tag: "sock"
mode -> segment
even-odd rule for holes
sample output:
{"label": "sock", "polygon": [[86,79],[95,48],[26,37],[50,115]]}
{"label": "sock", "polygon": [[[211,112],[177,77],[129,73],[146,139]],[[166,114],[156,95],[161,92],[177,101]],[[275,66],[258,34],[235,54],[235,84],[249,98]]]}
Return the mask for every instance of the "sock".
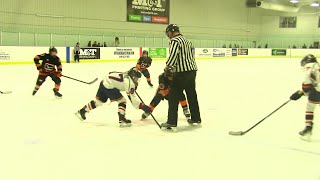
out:
{"label": "sock", "polygon": [[122,102],[118,104],[118,110],[119,114],[125,116],[126,108],[126,103],[124,102]]}
{"label": "sock", "polygon": [[97,106],[96,107],[96,102],[94,100],[90,101],[86,106],[84,106],[85,111],[89,112],[90,111],[96,108]]}
{"label": "sock", "polygon": [[305,120],[306,126],[313,126],[313,124],[314,112],[310,111],[307,111],[306,114],[306,122]]}
{"label": "sock", "polygon": [[180,100],[180,104],[183,109],[188,108],[187,101],[185,100],[181,101]]}
{"label": "sock", "polygon": [[60,88],[60,84],[55,84],[55,88],[58,92]]}

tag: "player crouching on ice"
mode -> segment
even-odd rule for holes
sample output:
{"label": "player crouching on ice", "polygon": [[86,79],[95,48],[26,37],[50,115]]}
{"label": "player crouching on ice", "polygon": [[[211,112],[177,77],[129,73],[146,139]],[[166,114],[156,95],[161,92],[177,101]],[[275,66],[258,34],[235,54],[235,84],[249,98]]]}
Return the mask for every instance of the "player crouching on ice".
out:
{"label": "player crouching on ice", "polygon": [[298,100],[304,95],[308,96],[308,104],[307,102],[305,121],[306,125],[305,129],[300,132],[301,138],[308,141],[312,133],[314,114],[315,107],[320,104],[320,66],[318,62],[317,61],[316,57],[310,54],[303,58],[301,62],[301,66],[302,66],[306,74],[305,80],[304,81],[302,85],[302,90],[300,90],[294,93],[290,98],[292,100]]}
{"label": "player crouching on ice", "polygon": [[148,55],[148,51],[146,50],[144,50],[142,56],[143,57],[140,57],[138,61],[136,66],[143,75],[145,76],[150,87],[153,87],[153,84],[151,82],[150,71],[149,73],[148,69],[151,65],[152,64],[152,60]]}
{"label": "player crouching on ice", "polygon": [[[160,101],[165,99],[168,100],[168,96],[170,95],[170,86],[173,80],[175,72],[175,68],[170,66],[168,66],[164,69],[164,73],[162,73],[159,77],[159,86],[157,90],[156,94],[152,100],[149,106],[150,110],[151,113],[155,108],[160,102]],[[179,100],[181,107],[182,105],[184,115],[189,119],[191,117],[185,95],[183,93],[179,95]],[[149,112],[145,112],[142,116],[142,119],[146,119],[150,114]]]}
{"label": "player crouching on ice", "polygon": [[96,100],[93,100],[86,105],[75,114],[81,119],[79,120],[86,120],[86,113],[102,105],[108,101],[110,98],[111,102],[118,101],[118,111],[119,121],[120,127],[124,127],[131,126],[131,121],[125,118],[126,112],[126,98],[121,95],[120,91],[125,91],[133,106],[137,109],[141,109],[150,114],[149,107],[138,101],[135,95],[135,91],[138,85],[138,83],[141,77],[141,73],[134,67],[127,72],[121,73],[123,72],[110,72],[100,84],[100,86],[96,95]]}
{"label": "player crouching on ice", "polygon": [[[35,64],[39,73],[35,88],[32,94],[33,96],[36,94],[40,87],[45,81],[48,76],[52,77],[51,78],[55,83],[55,88],[53,89],[54,95],[58,98],[62,98],[62,96],[59,92],[61,81],[60,76],[61,78],[62,72],[62,65],[60,59],[57,55],[57,49],[54,47],[50,47],[49,50],[49,54],[45,53],[40,55],[35,56],[34,61]],[[40,64],[40,60],[42,61]]]}

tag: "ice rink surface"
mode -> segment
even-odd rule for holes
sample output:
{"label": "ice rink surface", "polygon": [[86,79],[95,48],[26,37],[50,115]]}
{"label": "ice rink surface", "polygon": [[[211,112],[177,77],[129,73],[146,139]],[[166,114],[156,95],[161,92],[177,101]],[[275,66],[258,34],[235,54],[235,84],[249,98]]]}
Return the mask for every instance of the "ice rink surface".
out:
{"label": "ice rink surface", "polygon": [[[292,93],[301,88],[303,78],[298,59],[252,59],[208,60],[198,61],[197,90],[204,127],[195,129],[188,126],[180,108],[178,133],[161,132],[151,118],[144,121],[140,120],[142,112],[134,109],[130,103],[127,108],[127,117],[134,122],[131,128],[118,128],[117,103],[109,103],[89,113],[86,122],[80,122],[74,113],[95,97],[101,78],[110,71],[126,71],[136,63],[99,63],[63,64],[63,71],[65,75],[89,81],[97,77],[99,81],[92,85],[85,85],[62,77],[61,93],[64,95],[62,100],[55,99],[52,92],[53,82],[48,78],[35,97],[31,96],[37,76],[37,71],[34,65],[20,65],[0,66],[0,91],[13,90],[12,94],[0,96],[1,106],[0,145],[0,180],[130,180],[134,179],[145,180],[243,180],[320,180],[320,132],[318,110],[315,117],[315,128],[312,142],[306,142],[299,139],[298,132],[304,128],[304,116],[306,96],[295,102],[291,102],[252,131],[241,137],[234,137],[227,134],[231,130],[245,130],[254,124],[286,101]],[[156,87],[150,89],[143,77],[137,91],[148,104],[155,93]],[[155,61],[150,69],[154,85],[157,86],[157,76],[163,71],[165,61]],[[167,102],[163,101],[154,111],[154,115],[160,123],[165,122],[167,114]]]}

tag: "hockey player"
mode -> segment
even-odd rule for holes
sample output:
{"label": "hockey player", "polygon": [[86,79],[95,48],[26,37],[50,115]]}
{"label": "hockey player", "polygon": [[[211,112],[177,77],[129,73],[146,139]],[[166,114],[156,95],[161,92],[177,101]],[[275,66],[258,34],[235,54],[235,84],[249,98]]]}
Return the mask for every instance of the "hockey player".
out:
{"label": "hockey player", "polygon": [[306,125],[304,129],[305,130],[300,131],[301,138],[308,141],[312,133],[314,114],[315,107],[320,104],[320,66],[315,56],[314,56],[310,54],[308,55],[302,59],[301,64],[306,74],[305,80],[304,81],[302,85],[302,90],[299,90],[293,94],[290,98],[292,100],[298,100],[304,95],[308,96],[308,102],[306,108],[305,121]]}
{"label": "hockey player", "polygon": [[[174,77],[175,69],[174,67],[168,66],[164,69],[164,73],[162,73],[159,77],[159,86],[157,90],[156,94],[152,100],[149,106],[150,110],[151,113],[155,108],[160,102],[160,101],[166,99],[167,101],[170,94],[170,86]],[[188,117],[188,120],[191,116],[191,114],[190,114],[187,102],[185,95],[182,93],[179,97],[180,104],[183,109],[183,112],[187,119]],[[145,112],[142,116],[142,119],[146,119],[150,114],[149,112]]]}
{"label": "hockey player", "polygon": [[150,72],[149,73],[148,69],[151,65],[152,64],[152,60],[149,56],[148,58],[148,51],[146,50],[144,50],[142,56],[143,57],[140,57],[138,61],[136,66],[139,70],[147,79],[147,81],[150,87],[153,87],[153,84],[151,83]]}
{"label": "hockey player", "polygon": [[62,98],[62,96],[59,92],[61,81],[60,76],[61,78],[62,72],[62,65],[60,59],[57,55],[57,49],[54,47],[50,47],[49,50],[49,54],[45,53],[34,57],[34,62],[39,73],[35,88],[32,94],[32,96],[36,94],[40,87],[45,81],[48,76],[50,76],[53,81],[55,82],[55,86],[53,90],[54,94],[57,98]]}
{"label": "hockey player", "polygon": [[135,95],[135,91],[138,85],[139,79],[141,78],[141,74],[138,69],[135,67],[126,72],[122,73],[123,72],[110,72],[100,84],[100,86],[96,95],[96,99],[91,101],[76,113],[80,120],[86,120],[86,113],[98,107],[103,105],[105,103],[110,99],[111,102],[116,101],[118,102],[118,111],[119,121],[120,127],[124,127],[131,126],[131,121],[125,118],[126,112],[126,98],[122,96],[121,91],[125,91],[133,106],[137,109],[141,109],[148,113],[150,113],[149,107],[138,101]]}

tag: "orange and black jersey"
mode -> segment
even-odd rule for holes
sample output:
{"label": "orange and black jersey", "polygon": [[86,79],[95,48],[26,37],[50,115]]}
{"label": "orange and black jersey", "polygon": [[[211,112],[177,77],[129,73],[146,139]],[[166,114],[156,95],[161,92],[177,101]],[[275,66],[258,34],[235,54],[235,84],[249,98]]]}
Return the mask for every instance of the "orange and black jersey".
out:
{"label": "orange and black jersey", "polygon": [[[50,54],[44,53],[45,54],[38,55],[34,57],[34,62],[38,69],[41,69],[41,71],[40,73],[48,74],[49,73],[57,72],[62,72],[62,65],[59,57],[57,56],[51,56]],[[41,61],[43,62],[40,62]]]}
{"label": "orange and black jersey", "polygon": [[137,63],[137,68],[141,71],[145,70],[146,69],[151,66],[152,62],[152,59],[149,57],[140,57]]}
{"label": "orange and black jersey", "polygon": [[159,82],[158,93],[162,95],[163,97],[167,96],[170,92],[170,87],[172,83],[171,79],[170,81],[167,77],[166,78],[163,72],[159,77]]}

